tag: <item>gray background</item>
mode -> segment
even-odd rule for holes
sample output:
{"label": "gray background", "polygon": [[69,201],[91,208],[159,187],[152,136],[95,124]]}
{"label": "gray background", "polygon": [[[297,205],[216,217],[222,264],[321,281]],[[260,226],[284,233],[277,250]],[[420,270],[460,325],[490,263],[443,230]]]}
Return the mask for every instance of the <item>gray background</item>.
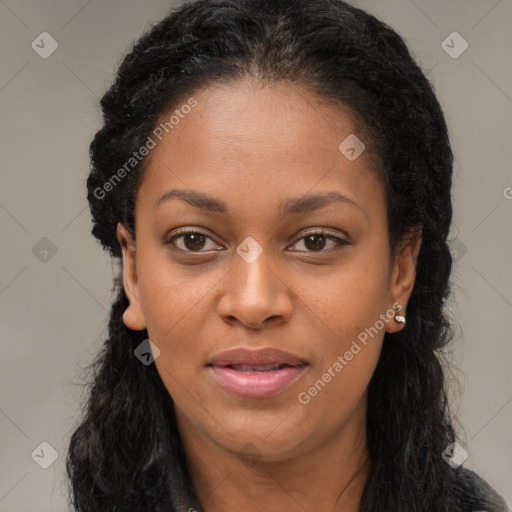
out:
{"label": "gray background", "polygon": [[[0,71],[1,161],[0,217],[1,229],[0,302],[2,353],[0,360],[0,512],[67,511],[64,457],[70,434],[79,417],[83,369],[103,343],[110,301],[113,264],[91,235],[85,185],[88,168],[88,145],[99,126],[98,99],[108,86],[115,68],[133,40],[166,14],[172,3],[160,0],[0,0],[0,24],[2,63]],[[402,35],[434,84],[449,124],[455,156],[453,251],[457,261],[452,278],[455,292],[449,307],[458,324],[452,359],[461,387],[453,387],[454,410],[464,427],[460,442],[470,454],[465,464],[477,471],[512,503],[511,437],[512,413],[511,335],[512,325],[512,230],[512,142],[512,0],[362,0],[356,4],[387,22]],[[58,49],[46,59],[41,58],[30,45],[45,30],[58,42]],[[455,30],[470,44],[458,58],[452,58],[440,45]],[[59,454],[50,468],[42,469],[31,455],[36,450],[41,460],[50,454],[40,443],[48,442]],[[453,53],[462,50],[461,40],[447,39]]]}

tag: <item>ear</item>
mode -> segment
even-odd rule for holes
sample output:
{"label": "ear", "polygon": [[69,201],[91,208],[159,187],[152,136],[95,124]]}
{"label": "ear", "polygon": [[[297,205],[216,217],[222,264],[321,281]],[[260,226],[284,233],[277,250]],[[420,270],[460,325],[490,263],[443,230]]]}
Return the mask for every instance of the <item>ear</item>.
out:
{"label": "ear", "polygon": [[[391,307],[397,304],[402,307],[395,312],[406,317],[406,307],[413,289],[415,283],[417,262],[422,240],[422,233],[420,227],[410,229],[408,233],[403,237],[398,247],[392,264],[391,275],[391,283],[390,298],[393,301]],[[386,323],[386,331],[391,333],[400,331],[404,325],[393,320]]]}
{"label": "ear", "polygon": [[135,243],[127,229],[120,223],[117,224],[117,237],[121,247],[123,262],[123,286],[130,303],[123,315],[123,321],[126,326],[133,330],[143,330],[146,326],[145,318],[140,305],[135,253]]}

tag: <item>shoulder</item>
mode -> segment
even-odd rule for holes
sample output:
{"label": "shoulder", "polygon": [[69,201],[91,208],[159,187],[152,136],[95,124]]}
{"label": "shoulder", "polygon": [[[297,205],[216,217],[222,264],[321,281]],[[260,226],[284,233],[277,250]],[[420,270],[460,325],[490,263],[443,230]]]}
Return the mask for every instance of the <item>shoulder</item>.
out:
{"label": "shoulder", "polygon": [[456,483],[458,494],[460,498],[461,509],[465,512],[509,512],[509,509],[503,497],[496,492],[486,481],[474,472],[461,466],[457,470]]}

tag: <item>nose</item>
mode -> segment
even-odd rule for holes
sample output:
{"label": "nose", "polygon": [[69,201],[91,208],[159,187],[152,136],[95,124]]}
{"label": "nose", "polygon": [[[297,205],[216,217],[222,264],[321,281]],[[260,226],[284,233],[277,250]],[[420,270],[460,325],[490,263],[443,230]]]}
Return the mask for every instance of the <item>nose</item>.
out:
{"label": "nose", "polygon": [[218,314],[228,323],[240,322],[245,327],[252,329],[260,329],[270,322],[278,324],[288,322],[293,311],[292,297],[293,293],[282,272],[278,271],[278,265],[271,263],[264,251],[257,259],[249,263],[242,258],[237,256],[233,265],[223,280],[224,286],[222,296],[219,301],[217,307]]}

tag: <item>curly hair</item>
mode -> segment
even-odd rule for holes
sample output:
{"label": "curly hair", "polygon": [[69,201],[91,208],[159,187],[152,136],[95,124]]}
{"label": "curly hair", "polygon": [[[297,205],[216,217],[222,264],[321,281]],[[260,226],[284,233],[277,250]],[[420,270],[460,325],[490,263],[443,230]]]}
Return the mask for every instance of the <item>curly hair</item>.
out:
{"label": "curly hair", "polygon": [[[444,306],[450,292],[451,255],[447,242],[452,216],[451,192],[453,157],[443,112],[429,81],[416,63],[399,34],[369,14],[340,0],[195,0],[172,11],[137,40],[120,65],[113,84],[101,99],[103,125],[90,145],[91,169],[87,184],[94,235],[114,258],[122,257],[115,225],[121,221],[135,237],[134,201],[149,157],[141,160],[130,173],[104,194],[105,184],[147,139],[161,117],[200,89],[216,83],[233,82],[248,77],[267,83],[282,81],[306,87],[324,101],[351,111],[353,120],[363,130],[375,156],[375,170],[385,186],[390,250],[392,254],[411,228],[420,228],[423,240],[417,263],[416,281],[408,305],[408,323],[401,332],[384,336],[382,352],[368,389],[367,438],[371,467],[362,500],[361,511],[456,512],[461,510],[456,483],[457,473],[441,458],[442,451],[456,439],[448,405],[445,379],[439,353],[454,337]],[[145,480],[157,461],[183,457],[172,401],[154,365],[144,366],[133,355],[134,349],[148,336],[146,331],[132,331],[123,324],[122,315],[129,303],[122,286],[111,309],[107,341],[94,362],[90,393],[82,421],[71,437],[66,464],[74,508],[81,512],[116,510]],[[156,477],[147,486],[163,485]]]}

